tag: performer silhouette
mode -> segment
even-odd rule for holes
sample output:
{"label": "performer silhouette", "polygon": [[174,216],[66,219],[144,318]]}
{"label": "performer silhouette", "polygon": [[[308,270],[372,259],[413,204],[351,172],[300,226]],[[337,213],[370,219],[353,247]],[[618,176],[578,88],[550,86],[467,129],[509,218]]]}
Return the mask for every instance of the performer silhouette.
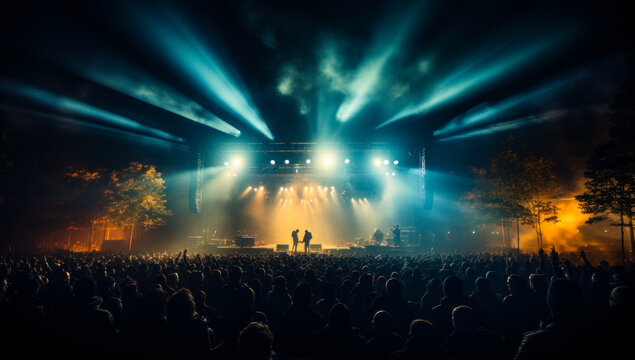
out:
{"label": "performer silhouette", "polygon": [[305,249],[305,253],[307,253],[309,252],[310,242],[312,238],[312,233],[307,230],[305,230],[305,235],[304,233],[303,241]]}
{"label": "performer silhouette", "polygon": [[384,235],[382,231],[377,227],[375,227],[371,236],[371,240],[373,244],[380,245],[382,244],[384,237]]}
{"label": "performer silhouette", "polygon": [[299,229],[297,229],[291,232],[293,233],[291,234],[293,243],[292,248],[292,252],[296,253],[297,251],[298,244],[299,240],[298,237]]}
{"label": "performer silhouette", "polygon": [[394,245],[395,246],[397,247],[401,245],[400,235],[401,231],[400,230],[399,225],[395,225],[392,229]]}

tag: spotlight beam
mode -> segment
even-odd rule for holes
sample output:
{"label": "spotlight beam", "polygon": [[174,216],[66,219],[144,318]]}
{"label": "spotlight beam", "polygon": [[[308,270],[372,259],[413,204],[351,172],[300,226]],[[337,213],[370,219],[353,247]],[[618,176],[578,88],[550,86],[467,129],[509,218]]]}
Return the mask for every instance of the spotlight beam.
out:
{"label": "spotlight beam", "polygon": [[564,110],[553,110],[537,115],[532,115],[517,119],[505,122],[494,124],[484,128],[457,135],[452,136],[441,139],[442,142],[469,138],[479,136],[489,135],[494,133],[516,129],[522,127],[533,125],[561,118],[568,114],[568,111]]}
{"label": "spotlight beam", "polygon": [[[546,39],[542,38],[519,49],[515,48],[509,49],[507,45],[502,47],[509,51],[505,54],[500,54],[501,50],[497,49],[486,56],[474,62],[469,62],[468,65],[460,68],[433,87],[432,91],[419,103],[413,103],[375,128],[379,128],[411,116],[424,114],[436,108],[463,97],[471,95],[475,91],[488,86],[522,67],[535,62],[538,57],[554,49],[570,36],[570,32],[561,32]],[[486,59],[490,59],[496,57],[488,63],[482,64]]]}
{"label": "spotlight beam", "polygon": [[154,137],[178,143],[185,143],[184,139],[161,130],[144,125],[138,122],[125,117],[83,102],[47,91],[27,84],[10,80],[0,78],[0,90],[20,97],[55,109],[94,119],[104,123],[146,134]]}
{"label": "spotlight beam", "polygon": [[53,114],[10,106],[0,104],[0,110],[4,110],[13,113],[18,113],[30,116],[57,121],[71,126],[84,128],[103,134],[115,136],[119,138],[126,138],[134,141],[163,146],[173,146],[186,151],[189,147],[183,144],[172,142],[146,135],[140,134],[136,132],[124,130],[103,125],[88,122],[80,120]]}
{"label": "spotlight beam", "polygon": [[[419,13],[418,8],[408,10],[405,16],[399,16],[399,24],[396,26],[383,26],[382,30],[378,33],[383,35],[376,38],[373,49],[364,59],[354,75],[352,81],[345,86],[346,96],[344,101],[337,110],[336,117],[339,121],[344,122],[348,120],[362,110],[367,103],[371,101],[371,97],[379,82],[383,71],[385,67],[397,52],[407,37],[415,23],[416,15]],[[390,37],[382,36],[387,33],[392,35]]]}
{"label": "spotlight beam", "polygon": [[[115,90],[144,102],[198,123],[236,137],[240,136],[241,132],[233,126],[207,110],[197,103],[173,89],[155,80],[150,76],[137,69],[128,67],[123,71],[116,72],[94,67],[87,67],[77,64],[72,68],[83,76],[104,86]],[[119,64],[114,68],[121,69],[125,65]]]}
{"label": "spotlight beam", "polygon": [[269,139],[273,141],[273,135],[253,104],[246,91],[242,91],[239,85],[238,78],[233,78],[227,70],[227,67],[211,49],[204,45],[200,38],[175,14],[179,11],[171,9],[169,19],[160,19],[156,14],[146,13],[142,19],[139,29],[146,43],[152,46],[154,51],[164,58],[194,85],[200,91],[208,98],[260,132]]}
{"label": "spotlight beam", "polygon": [[522,93],[504,100],[494,105],[483,103],[454,118],[441,129],[434,131],[434,136],[448,136],[453,133],[459,132],[471,127],[482,125],[493,120],[509,111],[526,104],[539,102],[548,96],[551,97],[559,90],[577,80],[586,76],[586,72],[581,72],[549,83],[531,91]]}

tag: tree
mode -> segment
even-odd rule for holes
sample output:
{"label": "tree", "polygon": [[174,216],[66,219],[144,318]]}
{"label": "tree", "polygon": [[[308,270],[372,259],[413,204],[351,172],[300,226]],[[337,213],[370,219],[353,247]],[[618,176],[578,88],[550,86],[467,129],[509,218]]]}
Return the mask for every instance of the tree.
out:
{"label": "tree", "polygon": [[633,216],[635,167],[633,152],[633,147],[627,148],[625,144],[614,141],[597,148],[587,163],[587,168],[584,174],[587,179],[585,183],[586,192],[576,196],[579,206],[583,213],[592,215],[586,222],[590,224],[613,219],[611,225],[621,227],[621,250],[622,260],[625,261],[624,240],[624,227],[629,226],[631,234],[631,244],[633,248],[633,233],[632,220]]}
{"label": "tree", "polygon": [[487,169],[472,169],[476,175],[475,186],[472,192],[468,193],[467,199],[471,201],[473,206],[482,210],[492,219],[500,219],[503,233],[505,235],[505,224],[516,221],[518,252],[520,245],[520,224],[532,225],[536,231],[539,247],[542,248],[542,238],[541,223],[558,221],[557,216],[558,208],[553,205],[552,200],[557,194],[559,188],[553,174],[553,162],[545,158],[524,152],[522,156],[509,149],[493,154]]}
{"label": "tree", "polygon": [[69,228],[86,228],[88,232],[87,244],[89,249],[93,248],[94,244],[94,234],[96,225],[105,221],[106,215],[104,205],[104,192],[108,184],[108,178],[104,176],[105,171],[101,169],[88,170],[83,168],[78,168],[68,166],[64,174],[64,181],[62,185],[59,214],[63,217],[62,222]]}
{"label": "tree", "polygon": [[553,202],[553,199],[558,197],[560,188],[555,179],[553,172],[554,163],[549,159],[532,154],[529,154],[523,160],[523,178],[525,182],[525,192],[521,206],[523,210],[521,216],[522,223],[533,227],[536,233],[539,250],[544,248],[542,228],[542,224],[546,222],[554,223],[559,222],[558,215],[558,209]]}
{"label": "tree", "polygon": [[135,227],[141,224],[146,232],[165,223],[165,217],[171,216],[171,212],[166,206],[165,185],[160,172],[152,165],[148,165],[137,162],[131,162],[128,167],[117,171],[113,171],[111,177],[111,185],[106,193],[107,212],[113,220],[123,226],[130,226],[129,250],[131,250]]}
{"label": "tree", "polygon": [[482,210],[490,220],[500,221],[503,235],[503,248],[505,245],[505,226],[509,221],[523,217],[524,211],[522,205],[522,195],[525,191],[526,185],[522,178],[522,163],[517,154],[510,150],[506,150],[495,154],[491,158],[488,168],[484,169],[475,168],[471,169],[476,176],[474,189],[467,195],[467,199],[471,202],[473,207],[477,208]]}
{"label": "tree", "polygon": [[625,260],[624,241],[624,226],[629,228],[632,255],[635,259],[635,238],[633,232],[633,215],[635,172],[635,141],[633,137],[635,121],[635,103],[632,99],[635,95],[635,78],[631,76],[635,73],[635,58],[631,58],[628,65],[631,70],[631,75],[625,82],[613,103],[604,115],[609,128],[610,141],[598,147],[591,156],[587,163],[585,174],[586,180],[585,185],[586,191],[576,197],[583,213],[593,215],[588,218],[587,223],[592,223],[609,220],[613,226],[620,226],[622,260]]}
{"label": "tree", "polygon": [[531,225],[536,232],[539,250],[543,248],[542,224],[546,222],[559,222],[558,215],[558,209],[551,200],[545,200],[538,198],[529,200],[527,210],[522,222],[525,225]]}

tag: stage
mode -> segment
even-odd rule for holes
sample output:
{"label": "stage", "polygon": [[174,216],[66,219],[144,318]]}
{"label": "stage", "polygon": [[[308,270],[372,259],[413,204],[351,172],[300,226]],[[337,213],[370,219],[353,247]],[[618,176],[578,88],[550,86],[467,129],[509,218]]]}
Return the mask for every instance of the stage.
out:
{"label": "stage", "polygon": [[[348,255],[354,256],[369,255],[374,256],[379,255],[402,256],[408,255],[412,256],[427,252],[429,249],[411,245],[398,247],[393,246],[375,245],[330,246],[322,246],[322,244],[311,244],[311,249],[308,253],[313,254]],[[298,252],[291,252],[291,243],[279,243],[277,244],[271,244],[248,246],[205,244],[200,244],[189,250],[193,253],[210,254],[265,255],[270,254],[283,254],[296,255],[306,254],[302,243],[298,244]]]}

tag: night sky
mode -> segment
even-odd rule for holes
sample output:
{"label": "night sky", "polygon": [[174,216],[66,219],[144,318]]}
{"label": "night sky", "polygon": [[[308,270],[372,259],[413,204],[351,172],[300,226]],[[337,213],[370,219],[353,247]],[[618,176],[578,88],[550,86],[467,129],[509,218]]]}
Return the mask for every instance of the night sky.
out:
{"label": "night sky", "polygon": [[[5,8],[0,12],[3,36],[0,75],[0,100],[3,128],[14,143],[29,144],[22,153],[50,157],[52,163],[77,162],[88,167],[115,167],[136,159],[151,159],[163,169],[184,167],[193,150],[205,151],[223,142],[332,142],[385,142],[402,144],[407,149],[429,148],[433,169],[458,176],[459,192],[472,182],[467,176],[471,165],[483,166],[492,152],[511,136],[514,142],[554,158],[564,185],[572,188],[578,183],[586,156],[604,139],[605,127],[600,116],[630,73],[628,63],[631,48],[626,9],[605,1],[584,2],[436,1],[280,1],[134,2],[130,1],[42,3],[24,2],[17,8]],[[212,121],[201,125],[200,117]],[[239,138],[228,134],[240,130]]]}

